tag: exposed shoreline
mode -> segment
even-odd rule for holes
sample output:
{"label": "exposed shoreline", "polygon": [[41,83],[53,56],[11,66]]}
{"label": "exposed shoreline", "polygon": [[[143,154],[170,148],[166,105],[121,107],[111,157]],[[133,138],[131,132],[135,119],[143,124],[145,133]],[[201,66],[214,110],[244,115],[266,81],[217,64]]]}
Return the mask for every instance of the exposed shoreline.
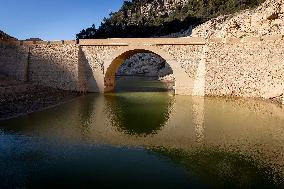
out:
{"label": "exposed shoreline", "polygon": [[[27,82],[23,82],[19,81],[0,75],[0,121],[3,121],[11,119],[30,114],[30,113],[37,112],[52,108],[71,101],[82,94],[78,92],[67,91],[39,85]],[[281,98],[270,99],[256,98],[246,98],[234,96],[216,96],[206,95],[206,97],[210,97],[232,99],[252,99],[274,104],[278,105],[282,107]]]}
{"label": "exposed shoreline", "polygon": [[0,74],[0,121],[6,120],[14,118],[36,112],[51,108],[67,102],[71,100],[80,95],[78,92],[74,92],[61,90],[35,84],[27,82],[23,82],[8,78]]}

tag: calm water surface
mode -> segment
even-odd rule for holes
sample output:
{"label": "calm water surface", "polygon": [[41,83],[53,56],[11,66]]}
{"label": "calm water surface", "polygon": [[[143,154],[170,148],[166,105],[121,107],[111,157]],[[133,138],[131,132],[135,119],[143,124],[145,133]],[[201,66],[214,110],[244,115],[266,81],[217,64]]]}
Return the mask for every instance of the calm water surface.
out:
{"label": "calm water surface", "polygon": [[175,96],[171,93],[163,92],[122,92],[102,95],[92,94],[78,98],[66,104],[44,111],[35,113],[19,118],[0,122],[0,188],[137,188],[284,188],[284,110],[279,106],[264,102],[244,99],[199,98],[187,96]]}

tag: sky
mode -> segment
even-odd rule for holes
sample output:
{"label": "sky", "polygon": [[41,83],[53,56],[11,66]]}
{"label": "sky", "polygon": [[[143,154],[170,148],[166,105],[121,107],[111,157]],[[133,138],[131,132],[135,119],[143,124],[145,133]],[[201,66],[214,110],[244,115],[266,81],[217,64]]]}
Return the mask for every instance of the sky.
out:
{"label": "sky", "polygon": [[124,0],[0,0],[1,9],[0,14],[0,30],[1,30],[10,35],[19,39],[38,38],[45,40],[70,40],[75,39],[76,34],[82,30],[94,24],[98,27],[105,16],[108,17],[109,13],[117,11],[121,6]]}

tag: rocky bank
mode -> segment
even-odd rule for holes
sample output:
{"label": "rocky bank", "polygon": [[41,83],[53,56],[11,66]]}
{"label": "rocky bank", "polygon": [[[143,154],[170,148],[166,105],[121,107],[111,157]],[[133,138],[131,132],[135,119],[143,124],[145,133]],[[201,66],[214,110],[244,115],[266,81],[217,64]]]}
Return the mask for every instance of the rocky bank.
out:
{"label": "rocky bank", "polygon": [[78,93],[74,92],[60,90],[30,83],[18,81],[7,77],[3,75],[0,75],[0,120],[3,120],[23,115],[48,108],[70,100],[78,95]]}

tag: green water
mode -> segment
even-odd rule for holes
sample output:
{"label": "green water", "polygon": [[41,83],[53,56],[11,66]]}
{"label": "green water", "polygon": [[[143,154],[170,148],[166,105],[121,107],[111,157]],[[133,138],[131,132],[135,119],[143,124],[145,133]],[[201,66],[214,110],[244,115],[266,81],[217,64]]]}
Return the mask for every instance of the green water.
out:
{"label": "green water", "polygon": [[121,92],[102,95],[92,94],[80,97],[68,103],[51,109],[7,121],[0,122],[0,188],[147,188],[284,188],[284,111],[280,106],[264,102],[245,99],[200,98],[187,96],[175,96],[171,93],[163,92]]}

